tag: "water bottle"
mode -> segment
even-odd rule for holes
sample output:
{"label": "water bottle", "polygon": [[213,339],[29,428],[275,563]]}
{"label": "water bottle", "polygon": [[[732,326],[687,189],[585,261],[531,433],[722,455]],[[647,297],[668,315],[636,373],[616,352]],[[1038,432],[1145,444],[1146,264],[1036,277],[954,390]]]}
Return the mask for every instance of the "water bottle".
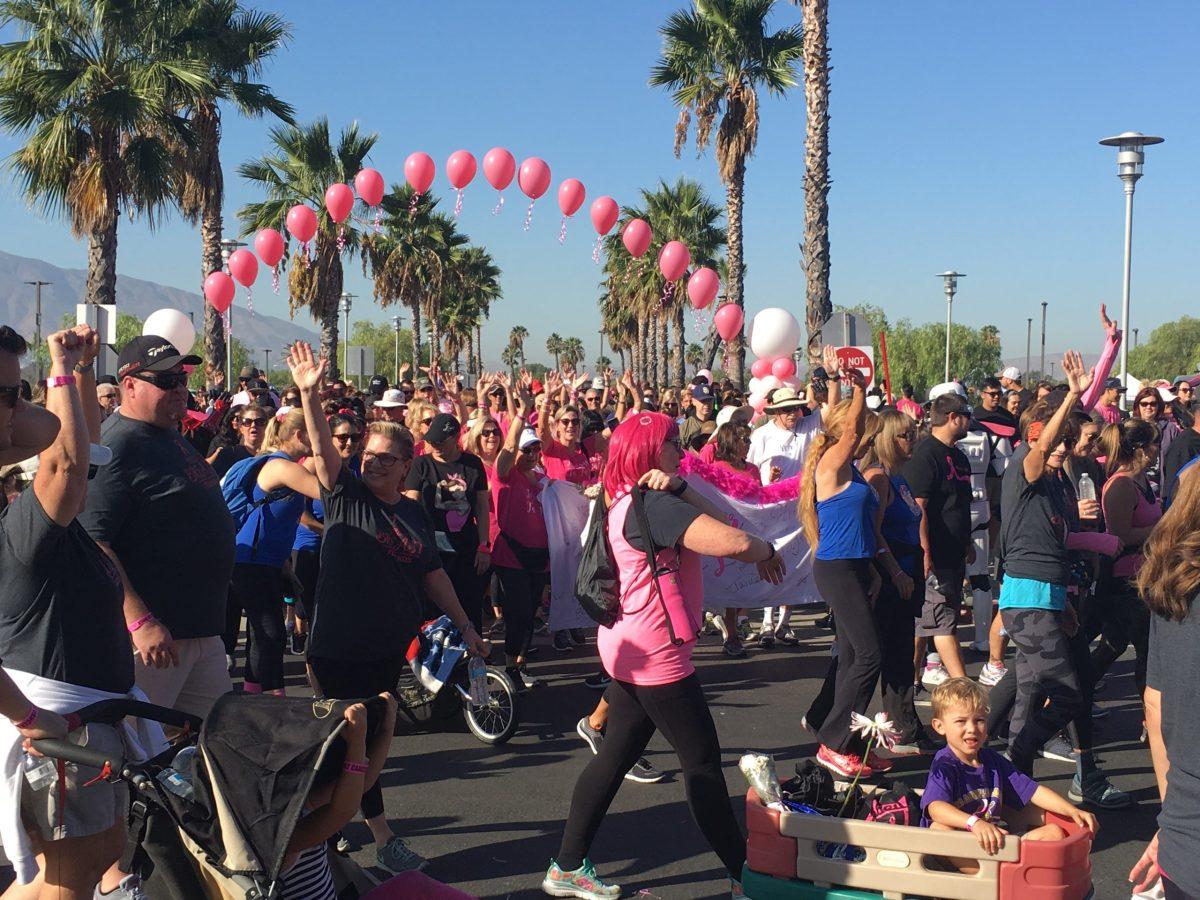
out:
{"label": "water bottle", "polygon": [[194,800],[195,793],[192,783],[195,771],[196,747],[186,747],[178,753],[174,759],[171,766],[163,769],[157,776],[158,782],[168,791],[188,801]]}
{"label": "water bottle", "polygon": [[24,755],[23,768],[25,777],[32,790],[38,791],[52,784],[57,779],[57,768],[55,762],[49,758],[36,756],[27,752]]}
{"label": "water bottle", "polygon": [[472,656],[468,664],[468,672],[470,684],[470,696],[472,704],[478,706],[483,706],[487,705],[489,698],[487,687],[487,666],[482,657]]}
{"label": "water bottle", "polygon": [[1079,476],[1077,491],[1077,496],[1080,501],[1084,500],[1095,501],[1097,497],[1095,485],[1089,474],[1085,472]]}

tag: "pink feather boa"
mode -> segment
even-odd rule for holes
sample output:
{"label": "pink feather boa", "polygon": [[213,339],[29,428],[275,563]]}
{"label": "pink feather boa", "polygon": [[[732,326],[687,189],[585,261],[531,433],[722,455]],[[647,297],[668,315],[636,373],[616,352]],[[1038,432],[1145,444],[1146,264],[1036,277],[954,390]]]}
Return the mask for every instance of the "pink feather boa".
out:
{"label": "pink feather boa", "polygon": [[761,485],[756,477],[738,473],[724,466],[704,462],[699,456],[689,453],[680,461],[679,472],[681,476],[696,476],[711,484],[724,494],[743,502],[764,505],[796,500],[800,492],[801,476],[795,476],[767,485]]}

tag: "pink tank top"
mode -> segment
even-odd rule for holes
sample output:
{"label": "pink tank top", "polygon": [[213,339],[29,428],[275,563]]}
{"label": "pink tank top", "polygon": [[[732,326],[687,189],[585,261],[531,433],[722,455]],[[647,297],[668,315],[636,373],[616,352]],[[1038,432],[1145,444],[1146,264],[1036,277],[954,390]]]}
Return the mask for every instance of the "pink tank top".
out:
{"label": "pink tank top", "polygon": [[[1162,517],[1162,506],[1159,500],[1148,501],[1141,486],[1134,482],[1133,486],[1137,500],[1131,520],[1131,527],[1142,528],[1154,525]],[[1113,562],[1113,576],[1129,578],[1136,575],[1144,559],[1144,555],[1137,549],[1132,551],[1126,550]],[[1119,478],[1131,478],[1127,473],[1116,473],[1105,482],[1102,491],[1102,502],[1110,487]]]}
{"label": "pink tank top", "polygon": [[597,648],[605,670],[617,680],[647,686],[674,683],[693,673],[692,653],[702,615],[703,584],[700,555],[684,549],[666,548],[659,551],[657,561],[661,571],[658,580],[675,634],[683,643],[675,647],[671,642],[663,603],[658,598],[644,551],[634,547],[624,537],[626,516],[631,512],[631,495],[620,496],[607,513],[607,531],[614,562],[620,577],[620,614],[615,624],[598,630]]}

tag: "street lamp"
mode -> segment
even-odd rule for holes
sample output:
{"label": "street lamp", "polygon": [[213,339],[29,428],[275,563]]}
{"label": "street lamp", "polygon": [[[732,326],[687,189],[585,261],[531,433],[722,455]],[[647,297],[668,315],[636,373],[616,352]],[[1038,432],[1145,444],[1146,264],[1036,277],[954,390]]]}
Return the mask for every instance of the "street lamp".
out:
{"label": "street lamp", "polygon": [[38,372],[38,382],[42,381],[44,377],[43,357],[41,352],[42,338],[42,308],[41,291],[42,287],[53,283],[39,280],[33,280],[24,282],[35,287],[35,343]]}
{"label": "street lamp", "polygon": [[1025,374],[1027,378],[1031,368],[1031,349],[1032,317],[1027,317],[1027,348]]}
{"label": "street lamp", "polygon": [[[1130,296],[1133,198],[1136,184],[1142,175],[1145,146],[1162,143],[1164,138],[1131,131],[1099,141],[1101,145],[1118,147],[1118,175],[1124,184],[1125,205],[1124,260],[1121,324],[1127,331],[1130,327]],[[1128,341],[1123,341],[1121,346],[1120,367],[1120,377],[1122,385],[1126,384]],[[1127,406],[1127,396],[1123,392],[1119,398],[1123,409]]]}
{"label": "street lamp", "polygon": [[1048,301],[1041,301],[1042,312],[1041,317],[1041,338],[1039,374],[1044,378],[1046,371],[1045,344],[1046,326],[1047,311]]}
{"label": "street lamp", "polygon": [[[229,388],[235,383],[233,379],[232,316],[233,304],[231,303],[225,314],[226,318],[227,333],[225,342],[226,346],[226,387]],[[225,238],[220,241],[222,264],[224,272],[229,275],[228,261],[232,253],[247,244],[231,238]]]}
{"label": "street lamp", "polygon": [[350,317],[353,299],[357,296],[345,291],[341,295],[341,299],[340,310],[345,316],[344,349],[343,353],[344,359],[342,377],[346,378],[348,375],[349,343],[350,327]]}
{"label": "street lamp", "polygon": [[402,318],[400,315],[392,316],[395,340],[394,351],[395,377],[393,387],[398,387],[400,380],[400,353],[399,349],[400,343],[400,336],[402,324]]}
{"label": "street lamp", "polygon": [[938,274],[944,280],[944,290],[947,302],[946,338],[945,349],[945,374],[944,381],[949,383],[950,377],[951,328],[952,322],[952,304],[957,288],[957,282],[960,277],[966,277],[962,274],[951,270]]}
{"label": "street lamp", "polygon": [[270,365],[270,356],[271,352],[270,348],[262,348],[265,356],[264,369],[264,379],[269,381]]}
{"label": "street lamp", "polygon": [[1133,330],[1133,346],[1135,350],[1138,345],[1138,339],[1139,329],[1135,327],[1131,330]]}

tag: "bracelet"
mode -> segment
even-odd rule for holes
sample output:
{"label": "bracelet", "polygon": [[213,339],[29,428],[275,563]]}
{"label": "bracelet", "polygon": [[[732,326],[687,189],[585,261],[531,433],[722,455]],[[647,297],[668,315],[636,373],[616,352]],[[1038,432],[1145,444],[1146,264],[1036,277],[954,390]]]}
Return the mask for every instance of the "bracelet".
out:
{"label": "bracelet", "polygon": [[769,555],[761,562],[767,562],[774,558],[777,554],[776,548],[772,542],[766,542],[769,549]]}
{"label": "bracelet", "polygon": [[688,484],[686,480],[680,478],[680,483],[677,488],[669,491],[672,496],[681,497],[688,490]]}
{"label": "bracelet", "polygon": [[974,826],[978,823],[979,819],[979,815],[972,815],[967,819],[966,827],[968,831],[973,831]]}
{"label": "bracelet", "polygon": [[128,632],[132,634],[137,631],[149,621],[155,620],[155,617],[153,613],[148,613],[132,622],[128,624],[127,627]]}
{"label": "bracelet", "polygon": [[76,385],[76,379],[74,375],[68,375],[52,376],[47,379],[47,388],[53,388],[63,386]]}
{"label": "bracelet", "polygon": [[94,371],[94,360],[84,364],[76,364],[74,368],[75,372],[80,374]]}
{"label": "bracelet", "polygon": [[477,552],[484,553],[490,555],[492,551],[489,545],[481,543],[477,548]]}
{"label": "bracelet", "polygon": [[24,718],[19,721],[13,723],[18,730],[32,727],[37,720],[40,711],[36,704],[31,703],[28,711]]}
{"label": "bracelet", "polygon": [[369,766],[364,763],[357,763],[348,761],[343,764],[342,771],[351,774],[366,774],[369,770]]}

